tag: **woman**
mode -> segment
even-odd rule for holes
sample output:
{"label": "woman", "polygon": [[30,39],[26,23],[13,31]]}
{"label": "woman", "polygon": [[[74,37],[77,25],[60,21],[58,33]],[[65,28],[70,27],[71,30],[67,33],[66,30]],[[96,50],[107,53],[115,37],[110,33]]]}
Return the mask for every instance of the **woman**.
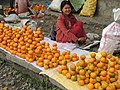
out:
{"label": "woman", "polygon": [[68,1],[62,1],[61,6],[61,10],[62,12],[59,16],[57,20],[56,27],[56,33],[57,31],[56,37],[56,41],[59,42],[63,42],[63,43],[68,42],[77,43],[75,42],[81,43],[85,43],[86,39],[86,35],[84,29],[83,30],[83,25],[81,21],[77,21],[77,20],[74,16],[73,14],[72,16],[72,6],[70,2]]}
{"label": "woman", "polygon": [[18,14],[23,13],[28,11],[29,4],[29,0],[15,0],[15,6],[17,15]]}

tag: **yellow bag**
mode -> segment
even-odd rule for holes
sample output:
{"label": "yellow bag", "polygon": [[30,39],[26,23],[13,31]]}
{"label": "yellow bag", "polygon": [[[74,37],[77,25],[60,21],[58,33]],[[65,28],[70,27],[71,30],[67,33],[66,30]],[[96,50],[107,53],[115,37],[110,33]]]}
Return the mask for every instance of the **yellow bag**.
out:
{"label": "yellow bag", "polygon": [[83,7],[79,15],[84,16],[93,17],[96,9],[97,0],[86,0],[86,2],[85,2]]}

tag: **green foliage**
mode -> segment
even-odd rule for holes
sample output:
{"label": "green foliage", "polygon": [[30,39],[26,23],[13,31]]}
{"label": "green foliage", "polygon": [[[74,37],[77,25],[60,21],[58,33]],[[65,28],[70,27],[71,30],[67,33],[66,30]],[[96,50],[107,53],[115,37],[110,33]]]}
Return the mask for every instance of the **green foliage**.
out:
{"label": "green foliage", "polygon": [[5,62],[5,60],[1,60],[0,58],[0,64],[6,63]]}

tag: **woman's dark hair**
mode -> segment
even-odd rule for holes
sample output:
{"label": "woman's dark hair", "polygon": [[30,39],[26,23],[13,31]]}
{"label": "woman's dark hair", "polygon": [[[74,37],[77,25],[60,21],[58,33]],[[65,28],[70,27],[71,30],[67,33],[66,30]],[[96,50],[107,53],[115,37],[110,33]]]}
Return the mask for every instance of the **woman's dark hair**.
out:
{"label": "woman's dark hair", "polygon": [[62,12],[63,7],[67,4],[70,5],[72,11],[73,7],[70,2],[71,1],[62,1],[61,4],[60,8]]}

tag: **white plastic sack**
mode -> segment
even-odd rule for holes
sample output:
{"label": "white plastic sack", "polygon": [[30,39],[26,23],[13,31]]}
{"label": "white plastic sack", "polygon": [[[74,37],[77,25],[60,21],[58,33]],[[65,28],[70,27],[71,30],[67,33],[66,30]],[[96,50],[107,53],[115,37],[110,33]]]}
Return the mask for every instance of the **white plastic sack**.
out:
{"label": "white plastic sack", "polygon": [[61,12],[60,8],[61,2],[64,0],[53,0],[49,6],[48,9],[55,11]]}
{"label": "white plastic sack", "polygon": [[18,21],[16,22],[20,21],[20,18],[15,14],[11,14],[9,15],[5,18],[3,19],[7,22],[13,22]]}
{"label": "white plastic sack", "polygon": [[23,19],[22,21],[21,19],[22,28],[25,24],[26,25],[32,29],[34,31],[36,31],[37,24],[38,23],[33,20],[27,19]]}
{"label": "white plastic sack", "polygon": [[[108,53],[113,54],[115,52],[119,52],[120,50],[120,24],[115,22],[113,22],[105,28],[103,29],[102,36],[100,44],[98,51],[106,51]],[[114,14],[114,20],[117,21],[120,19],[120,9],[118,8],[119,9],[115,9],[113,10]]]}

